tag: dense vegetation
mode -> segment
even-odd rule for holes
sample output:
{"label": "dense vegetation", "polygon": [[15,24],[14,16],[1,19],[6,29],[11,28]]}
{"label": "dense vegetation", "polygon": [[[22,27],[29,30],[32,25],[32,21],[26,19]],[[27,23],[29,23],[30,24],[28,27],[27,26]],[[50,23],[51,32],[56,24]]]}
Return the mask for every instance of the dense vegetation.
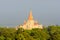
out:
{"label": "dense vegetation", "polygon": [[60,40],[60,28],[57,24],[56,26],[49,26],[43,29],[35,29],[29,30],[25,30],[21,28],[17,30],[16,30],[13,28],[0,28],[0,40]]}

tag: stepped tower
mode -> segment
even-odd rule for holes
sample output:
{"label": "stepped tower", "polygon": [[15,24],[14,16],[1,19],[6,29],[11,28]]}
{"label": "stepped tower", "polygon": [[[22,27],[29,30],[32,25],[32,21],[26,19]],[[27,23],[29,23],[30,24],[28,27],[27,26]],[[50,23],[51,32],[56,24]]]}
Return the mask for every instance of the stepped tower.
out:
{"label": "stepped tower", "polygon": [[38,28],[43,29],[43,27],[40,23],[40,26],[37,21],[34,20],[32,15],[32,11],[31,9],[28,17],[28,20],[23,22],[25,23],[24,24],[19,26],[18,28],[22,28],[28,30],[35,29],[33,28]]}

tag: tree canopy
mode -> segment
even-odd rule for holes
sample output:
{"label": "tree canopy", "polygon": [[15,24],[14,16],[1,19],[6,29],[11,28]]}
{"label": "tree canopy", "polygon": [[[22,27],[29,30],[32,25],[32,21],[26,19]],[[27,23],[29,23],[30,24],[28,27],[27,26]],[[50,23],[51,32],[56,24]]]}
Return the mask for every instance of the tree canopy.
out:
{"label": "tree canopy", "polygon": [[30,30],[25,30],[21,28],[20,27],[17,31],[15,28],[3,28],[5,27],[2,28],[1,26],[0,31],[0,40],[60,40],[60,26],[56,25],[57,26],[52,25],[52,26],[45,27],[44,29],[40,29],[38,28]]}

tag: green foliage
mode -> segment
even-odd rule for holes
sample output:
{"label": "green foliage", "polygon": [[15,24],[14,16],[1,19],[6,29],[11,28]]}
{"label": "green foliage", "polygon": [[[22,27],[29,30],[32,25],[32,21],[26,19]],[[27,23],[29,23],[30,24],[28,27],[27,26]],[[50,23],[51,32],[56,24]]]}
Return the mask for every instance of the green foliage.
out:
{"label": "green foliage", "polygon": [[0,40],[4,40],[5,38],[5,37],[1,35],[0,38]]}
{"label": "green foliage", "polygon": [[16,37],[17,40],[25,40],[24,36],[21,34],[17,34]]}
{"label": "green foliage", "polygon": [[48,29],[50,35],[50,39],[53,40],[60,40],[60,27],[58,26],[49,26]]}
{"label": "green foliage", "polygon": [[16,30],[13,28],[0,28],[0,40],[60,40],[60,26],[57,25],[55,26],[52,25],[52,26],[45,27],[44,29],[38,29],[38,28],[30,30],[25,30],[21,28],[20,28],[17,30]]}

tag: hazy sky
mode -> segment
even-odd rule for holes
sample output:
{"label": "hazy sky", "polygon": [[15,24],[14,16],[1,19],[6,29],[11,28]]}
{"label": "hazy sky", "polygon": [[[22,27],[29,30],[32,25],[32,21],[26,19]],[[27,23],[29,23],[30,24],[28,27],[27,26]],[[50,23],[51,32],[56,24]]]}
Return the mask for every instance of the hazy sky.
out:
{"label": "hazy sky", "polygon": [[40,23],[44,25],[56,24],[60,25],[60,0],[0,0],[0,25],[9,26],[15,26],[21,24],[23,24],[24,20],[27,20],[29,13],[30,9],[32,9],[33,15],[35,20],[36,20]]}

